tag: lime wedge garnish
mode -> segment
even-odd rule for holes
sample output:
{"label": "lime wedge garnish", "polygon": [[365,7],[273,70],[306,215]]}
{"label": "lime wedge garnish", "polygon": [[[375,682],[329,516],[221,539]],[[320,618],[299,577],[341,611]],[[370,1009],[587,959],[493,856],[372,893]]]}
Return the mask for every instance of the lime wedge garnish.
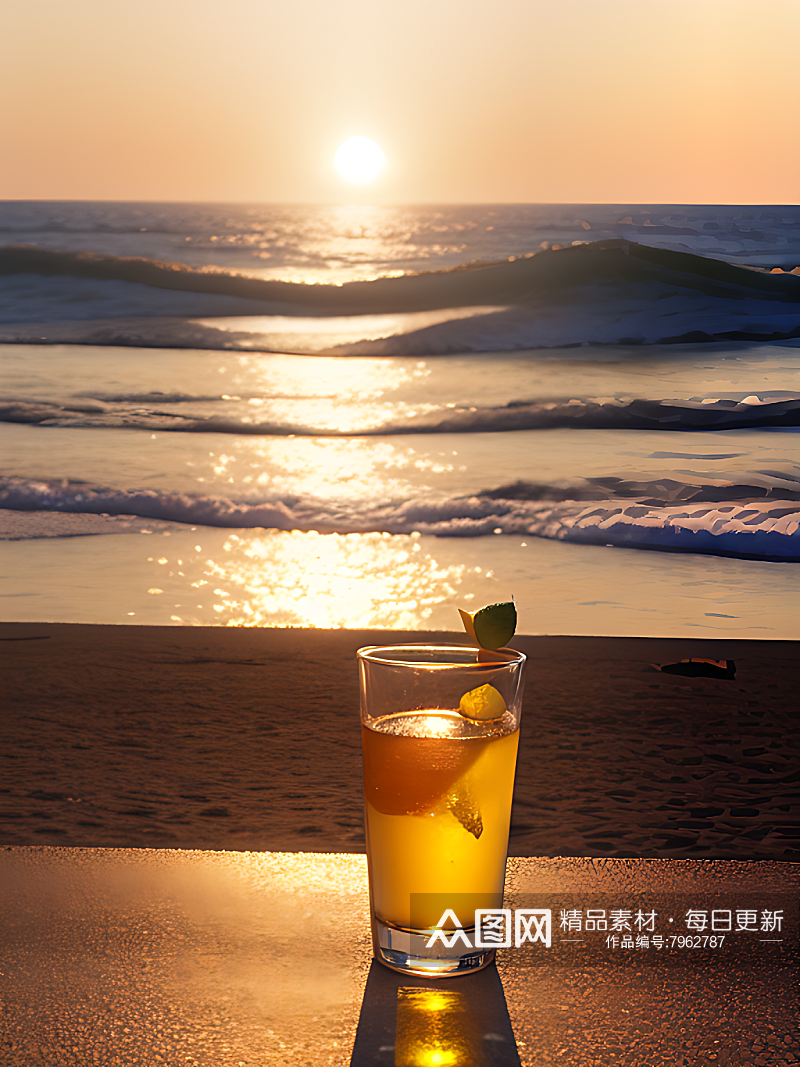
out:
{"label": "lime wedge garnish", "polygon": [[505,646],[515,633],[517,618],[516,608],[513,602],[505,602],[487,606],[472,614],[458,609],[467,632],[483,649],[496,650]]}
{"label": "lime wedge garnish", "polygon": [[460,699],[459,710],[462,715],[470,719],[482,721],[500,719],[506,711],[506,704],[500,692],[490,684],[485,684],[464,694]]}

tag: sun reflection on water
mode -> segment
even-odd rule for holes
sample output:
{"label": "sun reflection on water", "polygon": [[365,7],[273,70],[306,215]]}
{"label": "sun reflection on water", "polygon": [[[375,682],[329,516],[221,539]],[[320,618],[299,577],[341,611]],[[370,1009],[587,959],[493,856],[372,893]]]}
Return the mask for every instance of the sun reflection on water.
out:
{"label": "sun reflection on water", "polygon": [[[470,220],[453,222],[437,212],[426,212],[425,226],[420,227],[420,210],[375,205],[343,204],[303,210],[301,226],[294,208],[285,208],[286,222],[263,227],[257,232],[226,237],[226,243],[234,242],[248,247],[251,262],[237,271],[248,276],[312,284],[317,283],[338,284],[390,275],[398,276],[419,267],[419,261],[461,256],[467,246],[463,240],[465,232],[476,228],[477,224]],[[273,261],[269,266],[255,267],[252,260]]]}
{"label": "sun reflection on water", "polygon": [[418,546],[419,535],[359,534],[324,534],[294,531],[266,531],[252,536],[233,534],[225,541],[221,558],[206,561],[206,577],[190,584],[198,590],[210,585],[214,596],[213,608],[219,624],[231,626],[268,626],[363,629],[367,628],[412,629],[431,616],[435,606],[455,600],[466,568],[462,565],[441,566]]}
{"label": "sun reflection on water", "polygon": [[249,409],[239,415],[242,426],[262,427],[268,432],[283,428],[350,434],[400,425],[407,420],[436,411],[438,404],[421,403],[411,404],[400,402],[385,403],[367,402],[357,406],[351,402],[343,402],[336,399],[266,399],[254,398],[249,400]]}
{"label": "sun reflection on water", "polygon": [[[211,392],[221,384],[225,391],[209,405],[195,404],[200,414],[239,422],[244,426],[267,425],[280,433],[295,429],[353,433],[404,420],[437,409],[438,403],[420,402],[420,389],[432,372],[424,361],[384,361],[368,358],[309,357],[298,361],[296,356],[268,356],[255,354],[228,358],[216,370],[222,381],[215,383],[213,374],[198,386]],[[214,320],[218,328],[223,320]]]}
{"label": "sun reflection on water", "polygon": [[267,349],[287,353],[313,354],[322,353],[347,354],[347,346],[366,341],[372,342],[419,331],[456,320],[480,317],[508,309],[504,306],[486,305],[471,306],[377,315],[355,313],[348,315],[318,317],[269,315],[202,318],[190,320],[192,324],[234,335],[235,339],[221,341],[220,346],[249,350]]}
{"label": "sun reflection on water", "polygon": [[193,480],[203,495],[217,492],[244,500],[315,498],[319,500],[369,501],[375,504],[396,499],[405,499],[411,494],[428,488],[423,479],[453,472],[452,455],[422,453],[409,446],[396,444],[392,441],[325,438],[231,438],[222,452],[210,452],[191,461]]}
{"label": "sun reflection on water", "polygon": [[237,355],[234,360],[227,359],[219,373],[225,373],[232,385],[249,394],[299,399],[320,398],[359,401],[378,398],[429,376],[431,372],[424,361],[383,360],[364,357],[345,359],[334,357],[316,356],[301,360],[291,355],[254,355]]}

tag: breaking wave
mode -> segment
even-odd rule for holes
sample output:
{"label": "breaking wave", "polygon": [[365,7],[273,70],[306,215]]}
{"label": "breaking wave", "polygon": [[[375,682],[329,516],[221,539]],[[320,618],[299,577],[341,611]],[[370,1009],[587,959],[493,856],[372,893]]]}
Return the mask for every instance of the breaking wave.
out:
{"label": "breaking wave", "polygon": [[[32,246],[7,246],[0,249],[0,271],[8,294],[0,328],[0,342],[69,343],[305,352],[360,355],[430,355],[469,351],[502,351],[587,344],[645,344],[729,340],[780,340],[800,336],[800,276],[736,265],[694,254],[650,247],[620,239],[539,252],[510,262],[472,263],[450,269],[334,285],[271,280],[223,270],[144,258],[55,251]],[[420,327],[412,318],[377,337],[373,331],[358,337],[359,316],[410,315],[453,308],[451,320]],[[352,316],[355,336],[343,343],[285,319]],[[480,315],[457,314],[463,308],[484,309]]]}
{"label": "breaking wave", "polygon": [[312,305],[329,313],[355,314],[422,310],[484,303],[524,303],[540,292],[620,279],[628,282],[671,281],[717,296],[732,292],[763,293],[770,299],[800,301],[800,279],[788,273],[775,274],[682,252],[656,248],[620,240],[610,240],[543,252],[511,262],[469,264],[450,269],[341,285],[313,285],[256,278],[212,268],[194,269],[182,263],[166,262],[140,257],[119,257],[87,252],[62,252],[31,246],[6,246],[0,249],[0,274],[65,275],[103,280],[119,280],[186,292],[209,293],[284,304]]}
{"label": "breaking wave", "polygon": [[[247,503],[152,490],[122,490],[66,481],[35,481],[18,478],[0,479],[0,507],[12,510],[135,516],[140,518],[228,528],[263,528],[345,533],[379,532],[428,534],[445,537],[477,537],[493,534],[533,536],[587,544],[713,554],[767,560],[800,561],[800,479],[794,487],[729,486],[728,498],[719,499],[720,487],[625,483],[618,479],[598,479],[572,491],[522,482],[468,497],[433,499],[428,497],[370,507],[311,499]],[[646,488],[668,496],[667,500],[647,499]],[[601,481],[616,494],[601,500]],[[739,493],[760,499],[735,499]]]}
{"label": "breaking wave", "polygon": [[[398,417],[397,406],[386,404],[386,417],[369,426],[357,423],[351,430],[301,421],[259,419],[216,397],[196,397],[183,394],[148,393],[129,396],[101,396],[61,403],[21,400],[0,400],[0,422],[31,424],[47,427],[143,429],[149,431],[288,436],[373,436],[440,433],[475,433],[564,428],[694,431],[705,430],[730,430],[761,427],[800,428],[800,397],[767,395],[730,399],[683,400],[625,400],[513,401],[502,406],[481,408],[432,405],[421,413],[410,407],[408,416]],[[192,412],[191,405],[219,406],[219,414]]]}

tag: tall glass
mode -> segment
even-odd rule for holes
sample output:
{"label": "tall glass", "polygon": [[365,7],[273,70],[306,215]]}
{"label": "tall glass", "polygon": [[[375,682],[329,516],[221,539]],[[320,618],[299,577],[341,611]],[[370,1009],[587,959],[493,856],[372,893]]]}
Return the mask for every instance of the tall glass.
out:
{"label": "tall glass", "polygon": [[[525,655],[507,648],[493,653],[465,646],[420,644],[362,648],[358,651],[365,797],[365,817],[374,954],[379,961],[401,972],[443,977],[471,972],[491,963],[495,949],[476,945],[474,911],[502,907],[510,815],[519,735]],[[454,935],[460,924],[465,934]]]}

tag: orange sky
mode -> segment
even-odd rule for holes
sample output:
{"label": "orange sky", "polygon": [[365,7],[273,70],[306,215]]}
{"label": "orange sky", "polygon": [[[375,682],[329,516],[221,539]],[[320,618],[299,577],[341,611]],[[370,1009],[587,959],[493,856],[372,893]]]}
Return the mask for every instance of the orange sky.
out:
{"label": "orange sky", "polygon": [[[797,43],[800,39],[800,1],[788,0],[226,0],[6,0],[0,20],[0,99],[0,197],[19,199],[90,199],[285,202],[427,202],[796,203],[800,195],[800,124],[797,103]],[[390,161],[383,177],[366,192],[347,188],[330,162],[339,143],[352,134],[368,135],[381,145]]]}

